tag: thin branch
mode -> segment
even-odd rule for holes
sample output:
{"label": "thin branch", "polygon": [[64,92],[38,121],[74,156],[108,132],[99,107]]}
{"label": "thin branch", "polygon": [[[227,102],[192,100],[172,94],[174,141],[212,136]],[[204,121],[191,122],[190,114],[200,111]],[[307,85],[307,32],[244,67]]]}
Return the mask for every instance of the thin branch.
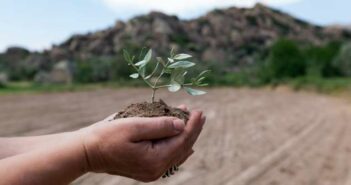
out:
{"label": "thin branch", "polygon": [[148,75],[148,78],[150,76],[150,78],[155,74],[159,66],[159,63],[157,63],[156,66],[150,75]]}
{"label": "thin branch", "polygon": [[155,94],[157,89],[153,89],[152,95],[151,100],[152,98],[152,103],[156,102],[155,101]]}
{"label": "thin branch", "polygon": [[160,74],[156,80],[153,87],[154,89],[158,89],[157,86],[158,83],[160,79],[163,75],[165,73],[165,69],[168,67],[169,63],[169,61],[168,61],[162,70]]}

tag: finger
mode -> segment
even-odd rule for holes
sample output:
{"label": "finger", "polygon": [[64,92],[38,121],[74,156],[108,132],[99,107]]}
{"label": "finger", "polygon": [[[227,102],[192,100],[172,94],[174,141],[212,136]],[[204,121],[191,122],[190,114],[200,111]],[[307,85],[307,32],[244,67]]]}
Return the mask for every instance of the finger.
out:
{"label": "finger", "polygon": [[184,130],[184,134],[182,136],[185,142],[183,144],[186,150],[193,147],[194,144],[200,133],[201,133],[204,122],[204,120],[202,120],[202,112],[200,111],[192,111],[189,120]]}
{"label": "finger", "polygon": [[199,111],[192,111],[189,120],[182,133],[175,137],[160,141],[154,145],[159,148],[157,149],[166,154],[164,155],[169,155],[173,156],[180,152],[186,151],[190,149],[193,145],[200,133],[202,129],[204,122],[204,120],[202,120],[202,113]]}
{"label": "finger", "polygon": [[176,163],[178,167],[182,165],[194,152],[194,151],[192,148],[191,151],[190,149],[188,153],[185,154],[187,155],[185,155]]}
{"label": "finger", "polygon": [[128,129],[129,127],[128,133],[130,137],[131,140],[135,142],[149,140],[153,140],[162,139],[178,135],[179,134],[184,130],[185,126],[185,125],[184,121],[177,118],[171,117],[159,117],[155,118],[127,118],[123,120],[128,123],[127,124]]}
{"label": "finger", "polygon": [[188,109],[186,105],[182,104],[178,106],[178,108],[184,111],[188,111]]}
{"label": "finger", "polygon": [[187,146],[192,148],[195,143],[196,142],[198,138],[201,133],[203,126],[204,125],[206,121],[206,117],[205,116],[201,116],[200,121],[199,127],[196,128],[194,132],[192,132],[192,133],[187,140]]}

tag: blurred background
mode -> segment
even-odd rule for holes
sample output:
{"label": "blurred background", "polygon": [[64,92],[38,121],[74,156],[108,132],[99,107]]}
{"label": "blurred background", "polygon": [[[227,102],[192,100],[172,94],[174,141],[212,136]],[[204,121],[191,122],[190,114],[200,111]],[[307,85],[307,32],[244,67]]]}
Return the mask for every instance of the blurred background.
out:
{"label": "blurred background", "polygon": [[[193,55],[198,67],[189,73],[197,73],[205,69],[211,69],[207,81],[210,85],[209,93],[202,97],[189,97],[183,93],[171,94],[161,91],[158,96],[173,105],[184,103],[191,107],[205,110],[209,122],[196,147],[196,153],[178,174],[169,179],[159,181],[153,184],[200,184],[307,185],[351,185],[351,110],[349,105],[351,74],[351,1],[345,0],[186,0],[62,0],[58,1],[36,0],[1,0],[0,5],[0,136],[19,136],[52,133],[77,129],[95,122],[133,102],[149,100],[150,92],[144,88],[143,83],[129,78],[132,70],[123,59],[122,49],[126,49],[137,56],[142,48],[151,48],[155,51],[154,55],[166,57],[171,49]],[[74,184],[136,184],[133,180],[105,175],[89,174],[77,180]]]}
{"label": "blurred background", "polygon": [[256,86],[285,83],[296,87],[313,86],[321,90],[328,90],[347,86],[351,72],[350,55],[351,45],[349,41],[351,37],[348,4],[347,0],[338,0],[334,2],[309,0],[225,1],[170,1],[164,2],[159,0],[145,1],[104,0],[51,1],[39,0],[32,2],[20,0],[4,0],[0,12],[0,83],[3,88],[34,88],[44,84],[79,84],[111,82],[122,85],[136,84],[128,79],[130,71],[120,53],[124,48],[137,55],[143,47],[152,48],[156,51],[156,56],[167,56],[171,47],[180,52],[188,52],[194,55],[202,68],[209,68],[213,71],[208,82],[213,85],[239,86],[243,85]]}

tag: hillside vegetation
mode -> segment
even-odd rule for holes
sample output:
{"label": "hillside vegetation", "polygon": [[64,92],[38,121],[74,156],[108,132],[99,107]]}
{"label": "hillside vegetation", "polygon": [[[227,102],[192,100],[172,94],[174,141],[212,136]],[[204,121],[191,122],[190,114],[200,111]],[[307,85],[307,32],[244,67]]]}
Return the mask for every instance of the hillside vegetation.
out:
{"label": "hillside vegetation", "polygon": [[222,10],[218,9],[196,19],[190,20],[180,20],[175,16],[171,16],[158,12],[152,12],[147,15],[136,17],[126,22],[117,21],[115,25],[107,29],[82,35],[75,35],[62,43],[42,52],[31,52],[23,48],[13,47],[0,55],[0,88],[6,87],[7,82],[28,81],[35,83],[36,85],[117,82],[124,84],[139,85],[129,80],[130,69],[122,56],[122,49],[126,49],[133,53],[139,53],[142,47],[154,49],[156,55],[167,55],[170,48],[174,48],[177,51],[191,53],[198,62],[198,71],[209,67],[212,71],[208,81],[213,85],[245,85],[258,86],[268,84],[290,83],[297,87],[302,87],[306,84],[318,85],[322,89],[333,83],[344,88],[348,78],[351,74],[350,53],[351,48],[350,44],[351,34],[349,30],[337,27],[321,27],[293,17],[283,12],[265,6],[258,3],[254,8],[230,8]]}

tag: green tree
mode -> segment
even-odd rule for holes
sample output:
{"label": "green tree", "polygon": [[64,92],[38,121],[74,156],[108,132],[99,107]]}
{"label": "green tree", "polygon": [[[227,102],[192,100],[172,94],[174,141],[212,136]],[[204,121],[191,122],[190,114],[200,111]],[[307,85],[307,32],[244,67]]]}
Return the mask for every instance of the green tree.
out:
{"label": "green tree", "polygon": [[106,58],[101,58],[96,57],[98,58],[93,58],[86,60],[77,61],[76,63],[75,74],[74,78],[76,82],[84,83],[97,82],[103,82],[111,80],[112,76],[112,73],[114,65],[112,64],[116,61]]}
{"label": "green tree", "polygon": [[295,42],[285,39],[281,39],[274,43],[271,49],[267,59],[263,68],[263,76],[266,80],[270,81],[274,81],[297,77],[302,76],[306,74],[306,64],[303,55],[298,46]]}
{"label": "green tree", "polygon": [[336,42],[332,42],[324,46],[316,46],[312,45],[306,48],[304,51],[305,58],[307,62],[307,74],[308,76],[321,77],[329,77],[338,76],[339,74],[338,69],[334,67],[333,62],[334,59],[338,53],[340,48],[340,43]]}
{"label": "green tree", "polygon": [[333,66],[340,72],[342,76],[345,76],[350,77],[351,75],[351,42],[348,43],[343,45],[339,53],[336,57],[334,61],[333,62]]}

